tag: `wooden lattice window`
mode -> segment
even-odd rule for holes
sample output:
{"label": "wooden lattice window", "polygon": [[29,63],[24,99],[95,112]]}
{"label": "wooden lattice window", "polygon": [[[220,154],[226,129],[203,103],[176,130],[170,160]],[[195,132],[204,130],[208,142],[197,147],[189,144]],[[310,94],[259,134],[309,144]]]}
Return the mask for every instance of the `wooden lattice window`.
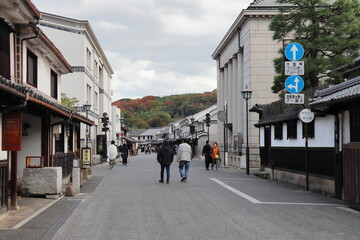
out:
{"label": "wooden lattice window", "polygon": [[287,139],[296,139],[297,137],[297,120],[292,120],[287,123]]}
{"label": "wooden lattice window", "polygon": [[[315,136],[315,126],[314,122],[316,121],[311,121],[313,122],[308,123],[308,138],[314,138]],[[302,138],[305,138],[305,123],[302,123]]]}
{"label": "wooden lattice window", "polygon": [[360,110],[356,110],[354,111],[350,111],[350,141],[353,142],[360,142]]}
{"label": "wooden lattice window", "polygon": [[282,140],[283,138],[283,123],[277,123],[279,124],[275,124],[274,127],[274,139],[278,140]]}

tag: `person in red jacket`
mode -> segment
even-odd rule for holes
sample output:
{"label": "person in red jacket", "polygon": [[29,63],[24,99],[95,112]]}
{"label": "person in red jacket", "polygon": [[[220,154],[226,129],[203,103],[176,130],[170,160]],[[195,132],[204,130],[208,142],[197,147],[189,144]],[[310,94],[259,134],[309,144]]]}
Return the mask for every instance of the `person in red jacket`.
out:
{"label": "person in red jacket", "polygon": [[[213,143],[212,153],[211,158],[212,156],[212,166],[211,164],[212,171],[214,166],[217,162],[218,161],[220,161],[220,155],[218,146],[216,142]],[[216,168],[217,170],[217,166],[216,164]]]}

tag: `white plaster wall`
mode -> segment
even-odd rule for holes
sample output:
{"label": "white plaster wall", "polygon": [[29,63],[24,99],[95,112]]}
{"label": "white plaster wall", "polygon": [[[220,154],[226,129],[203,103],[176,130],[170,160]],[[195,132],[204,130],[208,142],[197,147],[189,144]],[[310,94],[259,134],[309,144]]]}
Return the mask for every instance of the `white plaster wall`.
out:
{"label": "white plaster wall", "polygon": [[48,37],[61,52],[65,58],[71,66],[82,66],[86,65],[85,63],[86,59],[86,55],[84,53],[84,34],[82,34],[53,29],[48,27],[41,26],[41,28]]}
{"label": "white plaster wall", "polygon": [[343,139],[342,137],[343,144],[346,144],[350,142],[350,116],[349,111],[345,111],[347,112],[343,112],[343,118],[342,123],[343,129],[342,128]]}
{"label": "white plaster wall", "polygon": [[264,127],[260,127],[259,130],[259,145],[260,147],[264,147],[265,145],[265,129]]}
{"label": "white plaster wall", "polygon": [[[315,118],[315,138],[309,138],[308,143],[308,147],[334,147],[334,135],[333,131],[329,131],[329,129],[334,129],[334,121],[333,116],[329,116],[325,117],[319,117]],[[271,131],[272,147],[305,147],[305,139],[302,138],[302,123],[299,119],[297,122],[297,139],[287,139],[287,125],[285,122],[283,125],[283,140],[276,140],[274,136],[275,132],[273,124],[271,127]]]}
{"label": "white plaster wall", "polygon": [[79,101],[79,105],[85,104],[86,88],[82,87],[87,85],[85,85],[84,74],[81,72],[73,72],[62,77],[62,87],[61,85],[62,90],[69,98],[76,97]]}
{"label": "white plaster wall", "polygon": [[27,123],[32,126],[31,127],[27,129],[28,136],[22,136],[22,147],[21,151],[18,152],[18,177],[21,179],[23,175],[23,170],[26,166],[26,156],[41,156],[41,118],[31,115],[27,114],[23,114],[23,123]]}
{"label": "white plaster wall", "polygon": [[325,116],[327,117],[316,117],[315,120],[315,138],[313,139],[309,139],[309,147],[334,147],[334,140],[335,142],[334,135],[334,116],[330,115]]}

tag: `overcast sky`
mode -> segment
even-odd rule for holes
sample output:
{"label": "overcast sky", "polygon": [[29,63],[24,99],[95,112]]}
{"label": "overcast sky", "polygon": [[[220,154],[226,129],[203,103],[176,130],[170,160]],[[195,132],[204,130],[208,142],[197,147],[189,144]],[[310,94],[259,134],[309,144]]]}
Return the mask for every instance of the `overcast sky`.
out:
{"label": "overcast sky", "polygon": [[247,8],[253,0],[32,0],[38,10],[80,20],[88,20],[96,35],[114,71],[112,86],[114,94],[112,98],[113,102],[122,98],[139,98],[150,95],[159,96],[188,93],[200,93],[214,90],[216,86],[216,62],[210,57],[225,34],[242,10]]}

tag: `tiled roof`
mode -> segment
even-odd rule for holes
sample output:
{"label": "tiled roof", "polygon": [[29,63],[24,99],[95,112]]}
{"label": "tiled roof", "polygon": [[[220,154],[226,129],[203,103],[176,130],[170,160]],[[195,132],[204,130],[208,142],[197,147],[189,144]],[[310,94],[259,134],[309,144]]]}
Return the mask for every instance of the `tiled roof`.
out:
{"label": "tiled roof", "polygon": [[336,103],[350,100],[356,98],[360,98],[360,76],[345,82],[339,84],[333,87],[328,88],[317,92],[316,94],[316,98],[313,99],[311,103],[310,102],[308,106],[315,107],[322,105],[330,105]]}
{"label": "tiled roof", "polygon": [[27,98],[29,102],[34,102],[35,104],[39,104],[52,110],[64,116],[71,118],[75,118],[82,122],[92,125],[94,124],[92,121],[84,117],[73,110],[60,104],[60,103],[52,99],[48,96],[40,92],[33,88],[23,85],[19,84],[0,76],[0,89],[5,90],[9,90],[10,94],[14,94],[25,99]]}
{"label": "tiled roof", "polygon": [[258,123],[254,124],[255,127],[257,127],[265,125],[274,124],[288,121],[298,119],[298,115],[300,111],[299,109],[299,111],[289,112],[275,115],[271,115],[260,119]]}
{"label": "tiled roof", "polygon": [[58,59],[62,62],[64,66],[67,70],[70,73],[74,71],[68,62],[64,57],[57,47],[53,44],[53,43],[45,34],[40,28],[37,28],[39,32],[39,36],[41,41],[45,43],[50,49],[53,53],[54,52]]}
{"label": "tiled roof", "polygon": [[39,19],[40,17],[40,13],[38,9],[36,7],[32,2],[31,0],[25,0],[25,1],[30,9],[31,9],[36,17],[37,18]]}
{"label": "tiled roof", "polygon": [[142,136],[154,136],[159,133],[162,129],[163,128],[151,128],[149,129],[148,129],[144,132],[140,135]]}

